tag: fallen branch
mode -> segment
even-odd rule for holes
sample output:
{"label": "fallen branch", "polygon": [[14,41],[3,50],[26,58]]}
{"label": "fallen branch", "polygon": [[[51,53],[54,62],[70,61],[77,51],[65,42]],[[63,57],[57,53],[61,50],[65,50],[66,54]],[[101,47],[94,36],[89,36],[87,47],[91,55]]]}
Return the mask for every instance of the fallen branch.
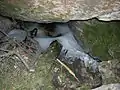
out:
{"label": "fallen branch", "polygon": [[7,34],[0,29],[0,32],[4,35],[8,37],[9,37],[8,34]]}
{"label": "fallen branch", "polygon": [[74,73],[69,67],[66,66],[68,65],[66,65],[58,59],[57,60],[61,65],[65,67],[65,69],[67,69],[70,74],[79,82],[81,82],[79,80]]}
{"label": "fallen branch", "polygon": [[4,49],[0,48],[0,51],[9,52],[9,50]]}
{"label": "fallen branch", "polygon": [[29,66],[25,61],[20,55],[19,53],[14,54],[19,58],[29,71],[30,71],[30,67]]}
{"label": "fallen branch", "polygon": [[[3,51],[7,51],[9,52],[2,55],[0,55],[0,58],[12,56],[10,55],[14,55],[18,57],[22,62],[29,71],[34,71],[32,70],[31,70],[29,66],[21,56],[15,49],[15,51],[11,51],[5,50]],[[2,49],[1,48],[1,50],[2,50]]]}
{"label": "fallen branch", "polygon": [[[31,72],[35,71],[32,69],[31,70],[29,66],[23,58],[23,56],[22,58],[18,51],[18,49],[16,49],[13,51],[7,50],[0,48],[0,51],[8,52],[2,55],[0,55],[0,58],[12,56],[10,55],[14,55],[18,57],[29,71]],[[14,39],[10,38],[9,35],[0,29],[0,32],[4,35],[10,40],[12,41],[10,43],[14,44],[12,43],[14,43],[18,46],[19,46],[20,49],[26,52],[26,50],[19,44],[21,43],[19,43]],[[35,42],[35,41],[34,40],[34,42]],[[27,46],[27,45],[26,44],[26,46]]]}
{"label": "fallen branch", "polygon": [[14,54],[14,51],[9,51],[9,52],[2,55],[0,55],[0,58],[5,57],[7,57]]}

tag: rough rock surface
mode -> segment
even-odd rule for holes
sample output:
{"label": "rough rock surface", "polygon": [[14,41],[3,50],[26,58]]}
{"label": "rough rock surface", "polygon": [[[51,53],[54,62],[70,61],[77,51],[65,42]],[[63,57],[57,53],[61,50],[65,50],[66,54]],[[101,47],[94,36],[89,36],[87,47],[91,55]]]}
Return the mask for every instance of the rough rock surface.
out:
{"label": "rough rock surface", "polygon": [[91,90],[120,90],[120,84],[107,84],[109,85],[104,85],[98,88],[94,89]]}
{"label": "rough rock surface", "polygon": [[120,1],[118,0],[1,0],[0,3],[0,14],[6,16],[12,17],[18,19],[20,19],[26,21],[44,22],[52,21],[50,22],[57,21],[63,21],[61,22],[72,20],[84,20],[96,17],[101,20],[109,21],[112,20],[120,20]]}
{"label": "rough rock surface", "polygon": [[[1,31],[7,32],[10,31],[11,28],[14,24],[12,21],[4,17],[1,17],[0,15],[0,31]],[[0,32],[0,38],[3,36],[5,36]]]}
{"label": "rough rock surface", "polygon": [[120,71],[119,73],[120,67],[120,61],[118,60],[114,60],[116,59],[113,60],[103,61],[100,65],[99,69],[102,75],[104,85],[105,84],[112,83],[116,83],[120,82]]}

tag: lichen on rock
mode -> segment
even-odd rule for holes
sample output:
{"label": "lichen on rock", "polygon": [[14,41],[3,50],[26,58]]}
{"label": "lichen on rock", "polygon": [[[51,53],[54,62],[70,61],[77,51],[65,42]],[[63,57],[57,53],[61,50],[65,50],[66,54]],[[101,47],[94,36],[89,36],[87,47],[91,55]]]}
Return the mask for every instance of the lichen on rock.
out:
{"label": "lichen on rock", "polygon": [[31,1],[25,0],[16,1],[14,0],[3,0],[1,1],[0,2],[0,14],[4,16],[12,17],[13,18],[22,20],[26,21],[41,22],[66,22],[70,20],[83,20],[90,19],[96,17],[101,20],[109,21],[112,20],[120,20],[119,10],[120,6],[119,7],[120,1],[118,0],[97,0],[99,1],[93,0],[59,0],[61,1],[53,0],[43,0],[45,1],[39,0],[29,0]]}

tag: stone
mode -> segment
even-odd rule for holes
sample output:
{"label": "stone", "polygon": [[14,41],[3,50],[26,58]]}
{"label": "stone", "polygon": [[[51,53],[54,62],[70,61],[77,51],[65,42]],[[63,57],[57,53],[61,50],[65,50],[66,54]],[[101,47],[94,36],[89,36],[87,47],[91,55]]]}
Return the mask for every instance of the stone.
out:
{"label": "stone", "polygon": [[101,20],[109,21],[112,20],[120,20],[120,1],[118,0],[16,0],[1,0],[0,3],[0,14],[4,16],[13,17],[11,18],[19,19],[25,21],[42,22],[66,22],[70,20],[85,20],[93,18],[95,18],[95,17]]}
{"label": "stone", "polygon": [[15,23],[13,23],[10,19],[3,17],[0,16],[0,38],[4,36],[6,36],[2,33],[3,31],[7,33],[9,32],[11,28]]}
{"label": "stone", "polygon": [[94,89],[91,90],[120,90],[120,84],[116,83],[118,84],[112,84],[104,85],[98,88]]}
{"label": "stone", "polygon": [[100,63],[99,68],[100,71],[102,75],[104,85],[105,84],[116,83],[120,82],[120,71],[119,73],[120,67],[120,61],[117,59],[115,60],[102,61],[102,63]]}

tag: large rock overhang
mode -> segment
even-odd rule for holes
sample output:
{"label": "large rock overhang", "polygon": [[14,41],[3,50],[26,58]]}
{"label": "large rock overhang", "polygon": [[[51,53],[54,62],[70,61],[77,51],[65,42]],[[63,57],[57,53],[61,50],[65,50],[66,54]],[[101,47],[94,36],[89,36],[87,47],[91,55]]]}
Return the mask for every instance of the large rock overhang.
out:
{"label": "large rock overhang", "polygon": [[24,21],[41,22],[66,22],[70,20],[85,20],[93,18],[97,18],[100,20],[107,21],[116,20],[120,20],[120,0],[1,0],[0,3],[0,14],[4,16],[12,17],[14,19],[19,19]]}

